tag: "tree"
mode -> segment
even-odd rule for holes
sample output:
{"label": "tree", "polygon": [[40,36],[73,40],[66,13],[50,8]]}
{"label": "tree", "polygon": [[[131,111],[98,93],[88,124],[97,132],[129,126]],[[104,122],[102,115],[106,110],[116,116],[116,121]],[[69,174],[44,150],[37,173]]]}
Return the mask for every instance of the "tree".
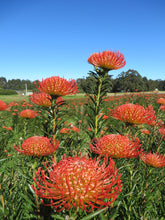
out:
{"label": "tree", "polygon": [[114,80],[113,91],[115,92],[119,91],[128,92],[133,92],[137,90],[138,91],[145,91],[146,89],[145,82],[144,84],[143,79],[139,73],[135,70],[133,70],[129,69],[127,72],[123,72],[120,74],[118,76],[116,80]]}

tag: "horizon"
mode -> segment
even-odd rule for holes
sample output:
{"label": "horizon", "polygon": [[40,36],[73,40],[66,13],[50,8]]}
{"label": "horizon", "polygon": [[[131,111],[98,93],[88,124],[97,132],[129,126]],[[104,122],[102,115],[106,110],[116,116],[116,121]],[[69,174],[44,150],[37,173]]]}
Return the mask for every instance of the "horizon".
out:
{"label": "horizon", "polygon": [[24,2],[20,0],[14,1],[9,0],[0,2],[0,40],[1,44],[0,53],[0,75],[8,80],[12,79],[31,80],[29,81],[41,80],[53,76],[63,77],[67,79],[87,78],[89,71],[93,71],[93,66],[87,62],[88,58],[92,53],[107,50],[118,50],[125,55],[126,63],[125,67],[110,72],[115,79],[121,72],[125,72],[130,69],[135,70],[143,77],[153,80],[165,80],[164,65],[165,61],[164,54],[165,45],[164,41],[165,37],[165,31],[164,26],[165,16],[164,12],[165,8],[165,4],[164,0],[145,0],[134,1],[128,0],[124,1],[104,0],[100,2],[99,0],[86,0],[80,1],[72,0],[68,1],[64,0],[59,1],[49,0],[48,1],[40,0]]}

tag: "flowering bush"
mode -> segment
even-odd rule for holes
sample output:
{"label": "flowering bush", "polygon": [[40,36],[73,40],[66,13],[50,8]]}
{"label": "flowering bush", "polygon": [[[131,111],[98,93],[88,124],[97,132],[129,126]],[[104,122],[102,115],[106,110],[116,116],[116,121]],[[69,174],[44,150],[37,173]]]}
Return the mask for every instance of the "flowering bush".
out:
{"label": "flowering bush", "polygon": [[36,219],[87,220],[91,219],[96,220],[103,219],[107,220],[132,219],[164,219],[164,196],[165,162],[164,151],[165,147],[164,140],[164,105],[165,95],[157,93],[146,94],[142,93],[137,93],[109,96],[108,93],[111,87],[111,78],[108,72],[124,67],[126,63],[123,53],[115,51],[104,51],[90,55],[87,61],[94,66],[94,71],[90,71],[89,75],[93,81],[93,87],[88,90],[84,98],[63,99],[63,96],[76,94],[78,90],[75,81],[53,76],[38,82],[38,92],[33,93],[28,103],[25,99],[20,103],[12,102],[8,105],[1,100],[0,105],[1,110],[0,115],[1,124],[0,129],[0,210],[0,219]]}

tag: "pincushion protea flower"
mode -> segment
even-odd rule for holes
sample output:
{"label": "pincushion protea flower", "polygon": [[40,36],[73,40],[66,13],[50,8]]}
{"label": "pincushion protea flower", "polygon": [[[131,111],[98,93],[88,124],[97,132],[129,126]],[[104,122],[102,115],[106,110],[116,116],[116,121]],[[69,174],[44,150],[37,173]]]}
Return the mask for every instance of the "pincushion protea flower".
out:
{"label": "pincushion protea flower", "polygon": [[162,128],[158,128],[160,129],[158,130],[161,135],[165,136],[165,127],[160,127]]}
{"label": "pincushion protea flower", "polygon": [[128,104],[124,104],[120,106],[119,106],[115,109],[113,114],[112,115],[113,118],[118,119],[127,123],[128,124],[143,124],[143,123],[151,125],[153,124],[155,119],[156,119],[155,111],[154,111],[152,106],[148,106],[148,109],[143,107],[143,106],[138,105],[129,103]]}
{"label": "pincushion protea flower", "polygon": [[24,118],[36,118],[38,115],[39,114],[35,111],[28,109],[24,109],[26,110],[20,111],[22,112],[18,115]]}
{"label": "pincushion protea flower", "polygon": [[51,101],[51,96],[49,94],[45,93],[33,93],[30,98],[31,102],[33,102],[35,104],[46,107],[50,107],[51,106],[51,102],[50,99]]}
{"label": "pincushion protea flower", "polygon": [[5,111],[7,108],[7,104],[1,100],[0,101],[0,111]]}
{"label": "pincushion protea flower", "polygon": [[126,61],[123,54],[118,51],[112,52],[114,51],[104,51],[100,53],[94,53],[88,58],[88,62],[93,65],[97,67],[109,70],[112,70],[119,69],[125,66],[126,65]]}
{"label": "pincushion protea flower", "polygon": [[101,155],[99,156],[104,156],[108,155],[109,157],[116,158],[133,158],[137,157],[140,154],[141,150],[140,146],[141,148],[140,140],[137,138],[134,139],[134,137],[132,140],[125,136],[118,134],[111,134],[101,137],[99,140],[91,144],[89,141],[89,148],[95,153]]}
{"label": "pincushion protea flower", "polygon": [[160,110],[165,111],[165,105],[160,105],[159,109],[160,107]]}
{"label": "pincushion protea flower", "polygon": [[165,166],[165,156],[162,155],[158,153],[151,153],[151,152],[147,154],[143,152],[140,156],[140,159],[145,163],[148,165],[155,167],[160,168]]}
{"label": "pincushion protea flower", "polygon": [[44,92],[51,95],[58,97],[58,96],[62,96],[76,94],[78,92],[78,88],[76,83],[75,80],[73,80],[67,81],[66,79],[58,77],[59,76],[53,76],[49,78],[47,78],[45,79],[40,82],[38,88],[36,84],[36,86],[39,90],[40,92]]}
{"label": "pincushion protea flower", "polygon": [[59,143],[58,139],[57,139],[50,141],[51,140],[46,137],[38,136],[34,136],[25,140],[21,146],[21,148],[20,148],[16,145],[14,145],[14,148],[21,154],[23,154],[27,156],[35,156],[37,157],[49,155],[53,153],[59,147]]}
{"label": "pincushion protea flower", "polygon": [[157,100],[157,103],[160,104],[165,105],[165,98],[161,98]]}
{"label": "pincushion protea flower", "polygon": [[118,170],[115,166],[115,164],[111,158],[109,162],[104,159],[101,165],[99,160],[93,159],[86,156],[80,156],[82,157],[75,156],[62,159],[59,163],[55,163],[54,159],[52,157],[53,163],[51,166],[48,161],[44,163],[45,169],[46,167],[46,172],[39,167],[34,180],[36,187],[32,186],[37,196],[46,199],[50,199],[50,203],[44,205],[49,206],[54,206],[56,211],[60,211],[64,209],[71,209],[73,206],[76,210],[79,206],[79,208],[88,212],[90,212],[94,209],[102,209],[108,206],[114,202],[121,191],[121,186],[120,173],[118,176]]}

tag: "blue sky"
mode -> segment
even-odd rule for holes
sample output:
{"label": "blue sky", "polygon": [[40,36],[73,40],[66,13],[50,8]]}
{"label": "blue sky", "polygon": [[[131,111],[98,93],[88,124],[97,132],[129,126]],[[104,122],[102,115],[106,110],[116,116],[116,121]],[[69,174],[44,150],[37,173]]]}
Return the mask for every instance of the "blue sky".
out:
{"label": "blue sky", "polygon": [[52,76],[59,76],[68,79],[74,79],[87,77],[89,71],[94,69],[92,65],[87,62],[88,57],[93,53],[105,50],[118,50],[123,53],[126,59],[127,63],[124,68],[109,72],[115,77],[120,73],[129,69],[133,69],[138,71],[142,77],[146,77],[154,80],[158,79],[165,80],[165,0],[61,0],[0,0],[0,77],[6,77],[7,80],[12,79],[28,79],[32,81],[38,79],[40,80]]}

